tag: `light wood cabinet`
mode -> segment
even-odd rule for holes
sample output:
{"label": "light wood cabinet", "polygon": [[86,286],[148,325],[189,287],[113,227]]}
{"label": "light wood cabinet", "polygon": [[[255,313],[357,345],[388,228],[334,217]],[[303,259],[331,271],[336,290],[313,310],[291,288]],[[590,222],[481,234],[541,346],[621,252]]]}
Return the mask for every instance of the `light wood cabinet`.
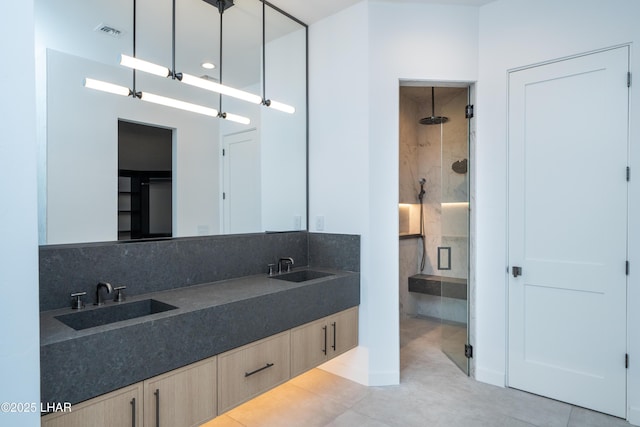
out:
{"label": "light wood cabinet", "polygon": [[97,427],[142,427],[143,413],[142,401],[143,391],[142,382],[132,385],[72,406],[72,412],[62,413],[54,413],[43,416],[41,422],[41,427],[84,427],[88,426]]}
{"label": "light wood cabinet", "polygon": [[329,359],[337,356],[357,346],[358,342],[358,306],[353,308],[340,312],[327,318],[327,322],[329,330],[329,336],[330,338],[328,356]]}
{"label": "light wood cabinet", "polygon": [[198,425],[217,416],[216,403],[217,386],[216,375],[216,357],[210,358],[144,381],[144,427],[189,427]]}
{"label": "light wood cabinet", "polygon": [[358,306],[336,314],[301,326],[291,330],[291,375],[295,376],[315,367],[357,346],[358,340]]}
{"label": "light wood cabinet", "polygon": [[41,417],[41,427],[188,427],[197,426],[234,407],[358,345],[358,306],[349,309],[241,347],[169,372],[75,405],[70,413],[54,413]]}
{"label": "light wood cabinet", "polygon": [[290,379],[290,330],[241,347],[222,354],[218,356],[218,405],[219,413],[222,413]]}

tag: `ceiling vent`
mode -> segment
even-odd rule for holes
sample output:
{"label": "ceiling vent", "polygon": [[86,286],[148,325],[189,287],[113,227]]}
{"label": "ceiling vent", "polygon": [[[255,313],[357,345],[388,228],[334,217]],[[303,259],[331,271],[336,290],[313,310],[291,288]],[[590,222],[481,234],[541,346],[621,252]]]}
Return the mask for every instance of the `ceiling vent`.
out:
{"label": "ceiling vent", "polygon": [[94,31],[98,32],[102,34],[108,35],[115,38],[120,38],[123,34],[124,36],[125,32],[108,25],[102,23],[100,24],[94,28]]}

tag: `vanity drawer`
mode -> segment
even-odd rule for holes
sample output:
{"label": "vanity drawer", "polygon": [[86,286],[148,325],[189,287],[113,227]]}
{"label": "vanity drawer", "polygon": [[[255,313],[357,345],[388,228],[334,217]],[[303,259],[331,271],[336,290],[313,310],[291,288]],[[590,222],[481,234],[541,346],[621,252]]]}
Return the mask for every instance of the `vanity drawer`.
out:
{"label": "vanity drawer", "polygon": [[290,377],[290,332],[286,331],[277,335],[258,341],[222,354],[218,356],[218,409],[220,414],[239,404],[244,402],[273,387],[287,381]]}

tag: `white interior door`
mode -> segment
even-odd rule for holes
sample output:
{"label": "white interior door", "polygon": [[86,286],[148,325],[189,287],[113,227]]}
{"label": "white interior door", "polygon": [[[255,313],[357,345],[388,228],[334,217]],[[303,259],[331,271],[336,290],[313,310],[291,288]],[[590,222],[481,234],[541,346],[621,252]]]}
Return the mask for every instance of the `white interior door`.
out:
{"label": "white interior door", "polygon": [[[621,417],[626,415],[626,297],[628,114],[628,47],[614,49],[513,72],[509,76],[509,272],[508,386],[517,388]],[[514,277],[513,266],[522,267],[522,275]]]}
{"label": "white interior door", "polygon": [[262,230],[261,221],[261,186],[260,153],[256,129],[249,130],[224,136],[223,141],[223,227],[224,233],[229,234],[253,232],[258,232]]}

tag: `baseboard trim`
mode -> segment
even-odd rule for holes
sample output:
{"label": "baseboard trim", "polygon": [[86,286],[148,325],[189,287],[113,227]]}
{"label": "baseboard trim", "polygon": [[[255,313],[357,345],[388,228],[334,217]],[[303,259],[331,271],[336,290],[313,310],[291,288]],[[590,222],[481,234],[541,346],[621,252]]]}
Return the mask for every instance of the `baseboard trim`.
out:
{"label": "baseboard trim", "polygon": [[629,407],[628,418],[628,422],[633,425],[636,426],[640,426],[640,407]]}
{"label": "baseboard trim", "polygon": [[360,347],[355,348],[319,366],[319,368],[331,373],[366,386],[370,385],[369,383],[368,360],[368,353]]}
{"label": "baseboard trim", "polygon": [[325,363],[318,368],[366,386],[379,386],[398,385],[400,382],[400,371],[378,371],[372,372],[369,368],[368,350],[363,347],[358,347]]}
{"label": "baseboard trim", "polygon": [[505,373],[497,371],[487,369],[480,367],[476,365],[475,378],[477,381],[493,385],[500,387],[506,387],[506,377]]}

